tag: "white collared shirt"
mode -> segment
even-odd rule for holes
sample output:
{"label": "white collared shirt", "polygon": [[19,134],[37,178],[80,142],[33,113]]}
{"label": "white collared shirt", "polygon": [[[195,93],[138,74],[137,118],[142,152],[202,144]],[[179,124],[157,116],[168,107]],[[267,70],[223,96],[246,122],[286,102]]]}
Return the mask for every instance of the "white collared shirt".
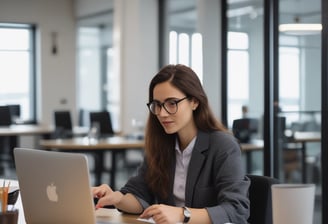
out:
{"label": "white collared shirt", "polygon": [[176,205],[177,206],[184,206],[185,204],[185,196],[186,182],[188,170],[189,165],[192,153],[196,140],[197,136],[195,136],[188,145],[182,152],[180,149],[178,139],[176,139],[175,151],[176,155],[176,164],[174,181],[173,190],[174,197]]}

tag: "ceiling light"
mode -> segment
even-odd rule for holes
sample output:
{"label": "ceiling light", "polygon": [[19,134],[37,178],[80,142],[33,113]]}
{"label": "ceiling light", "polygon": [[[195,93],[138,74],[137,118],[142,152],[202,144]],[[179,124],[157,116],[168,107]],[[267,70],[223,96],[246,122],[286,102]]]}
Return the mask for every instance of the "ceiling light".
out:
{"label": "ceiling light", "polygon": [[287,34],[296,35],[309,35],[318,34],[320,33],[322,29],[322,25],[320,24],[314,24],[296,23],[293,23],[289,24],[283,24],[279,25],[279,31]]}

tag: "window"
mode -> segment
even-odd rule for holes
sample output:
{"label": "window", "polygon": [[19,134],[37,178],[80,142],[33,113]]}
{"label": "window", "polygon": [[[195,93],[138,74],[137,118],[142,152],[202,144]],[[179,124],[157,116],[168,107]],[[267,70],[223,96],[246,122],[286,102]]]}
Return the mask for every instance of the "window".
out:
{"label": "window", "polygon": [[202,36],[198,33],[194,33],[190,35],[186,33],[178,33],[175,31],[171,31],[169,35],[169,63],[172,64],[177,64],[177,63],[186,65],[191,67],[196,73],[202,82],[203,76],[203,66],[202,62],[203,58],[202,51]]}
{"label": "window", "polygon": [[36,121],[35,82],[35,76],[36,78],[35,69],[35,28],[33,25],[23,24],[7,24],[0,23],[0,105],[7,105],[16,104],[20,105],[20,114],[19,121],[30,122],[34,122]]}
{"label": "window", "polygon": [[229,126],[233,126],[232,125],[233,120],[242,117],[242,105],[249,105],[249,55],[248,48],[249,42],[247,33],[235,32],[228,32],[228,89],[229,103],[228,107],[229,117]]}
{"label": "window", "polygon": [[[78,95],[79,100],[78,103],[81,110],[89,111],[108,110],[111,114],[112,123],[114,131],[120,131],[121,127],[120,120],[121,120],[120,99],[120,78],[118,74],[114,73],[113,68],[113,49],[111,41],[111,26],[95,26],[89,27],[81,25],[78,29],[78,47],[77,51],[78,59],[78,79],[79,77],[78,86],[79,86]],[[88,118],[85,118],[82,126],[88,126]]]}
{"label": "window", "polygon": [[[302,104],[301,97],[301,92],[305,92],[305,84],[303,87],[304,80],[301,80],[301,72],[302,70],[300,61],[301,61],[302,56],[301,52],[303,48],[299,42],[299,38],[292,36],[286,36],[280,35],[279,60],[279,105],[280,109],[284,112],[288,112],[288,114],[284,114],[282,115],[287,116],[286,123],[289,126],[293,124],[293,122],[300,122],[301,114],[296,111],[300,111],[306,107]],[[293,85],[290,84],[293,83]]]}
{"label": "window", "polygon": [[[300,108],[300,50],[295,47],[280,47],[279,62],[280,68],[279,72],[280,76],[279,85],[280,106],[284,107],[284,110],[294,111],[298,111]],[[295,85],[291,85],[292,82]]]}

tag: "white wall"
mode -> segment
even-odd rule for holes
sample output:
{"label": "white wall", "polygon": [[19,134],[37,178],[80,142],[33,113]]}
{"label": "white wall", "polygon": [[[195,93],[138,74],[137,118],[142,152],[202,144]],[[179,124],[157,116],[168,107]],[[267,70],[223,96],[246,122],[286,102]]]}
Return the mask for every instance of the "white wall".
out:
{"label": "white wall", "polygon": [[158,71],[158,28],[157,1],[149,0],[115,0],[114,9],[114,42],[114,63],[116,67],[115,72],[119,72],[121,79],[121,94],[122,98],[121,102],[122,120],[122,124],[123,132],[131,132],[133,128],[131,124],[132,119],[136,119],[145,121],[148,114],[146,104],[148,100],[148,87],[150,80]]}
{"label": "white wall", "polygon": [[207,95],[208,95],[210,105],[215,115],[221,120],[221,62],[221,50],[222,50],[220,41],[221,31],[220,27],[221,25],[220,20],[221,14],[219,8],[221,8],[220,2],[215,0],[197,0],[197,28],[200,33],[202,33],[203,39],[203,85]]}
{"label": "white wall", "polygon": [[301,82],[305,84],[300,88],[303,89],[301,106],[301,110],[316,111],[320,111],[321,109],[321,65],[322,61],[321,52],[321,39],[320,35],[315,35],[313,36],[307,36],[303,37],[304,44],[305,48],[302,48],[301,69]]}
{"label": "white wall", "polygon": [[[0,0],[0,22],[32,23],[37,25],[37,40],[38,64],[37,62],[38,80],[37,98],[38,106],[38,122],[51,124],[53,110],[58,109],[69,109],[74,111],[76,106],[75,94],[76,90],[75,73],[75,49],[76,43],[73,4],[73,0],[12,0],[8,1],[4,0]],[[51,32],[57,32],[58,54],[54,56],[51,52]]]}
{"label": "white wall", "polygon": [[77,17],[81,18],[90,15],[108,11],[113,7],[114,18],[113,19],[113,38],[114,60],[113,58],[114,75],[120,77],[120,93],[121,97],[120,104],[121,109],[120,118],[120,123],[121,131],[125,133],[129,133],[133,131],[132,123],[132,119],[136,119],[145,122],[148,114],[148,110],[146,106],[148,99],[148,85],[151,79],[158,70],[158,30],[157,1],[151,0],[124,0],[102,1],[93,2],[93,6],[89,4],[88,0],[78,0],[75,3]]}
{"label": "white wall", "polygon": [[95,14],[106,11],[111,10],[113,7],[114,0],[95,0],[97,1],[89,0],[76,0],[74,1],[75,5],[75,13],[76,17],[82,17]]}

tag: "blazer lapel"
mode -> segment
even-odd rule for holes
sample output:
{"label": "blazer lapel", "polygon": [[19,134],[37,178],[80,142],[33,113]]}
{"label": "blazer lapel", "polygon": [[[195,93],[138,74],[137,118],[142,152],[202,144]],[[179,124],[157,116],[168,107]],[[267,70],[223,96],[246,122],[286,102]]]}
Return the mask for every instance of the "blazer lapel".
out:
{"label": "blazer lapel", "polygon": [[206,157],[203,152],[207,150],[208,149],[209,139],[209,135],[203,132],[199,131],[198,133],[196,142],[193,150],[192,155],[189,166],[188,171],[186,184],[185,201],[185,205],[187,206],[191,206],[192,204],[192,200],[194,192],[194,187],[195,185],[204,163],[206,159]]}

